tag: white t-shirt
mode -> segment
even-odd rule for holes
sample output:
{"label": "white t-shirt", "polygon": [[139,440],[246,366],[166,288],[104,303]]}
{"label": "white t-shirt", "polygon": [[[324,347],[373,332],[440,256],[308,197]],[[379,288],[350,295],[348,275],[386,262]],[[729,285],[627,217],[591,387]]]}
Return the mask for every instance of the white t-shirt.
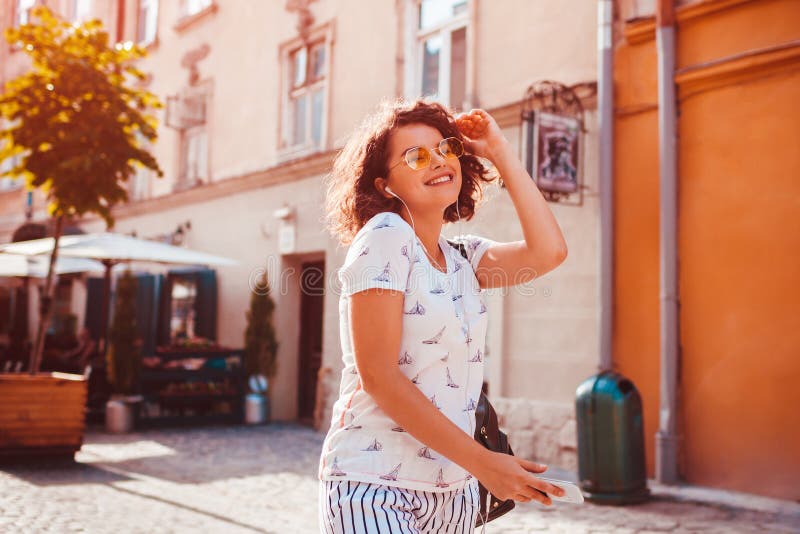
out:
{"label": "white t-shirt", "polygon": [[489,239],[469,234],[453,239],[465,244],[468,261],[440,235],[439,242],[447,261],[447,274],[433,267],[412,227],[395,212],[381,212],[371,218],[356,235],[348,250],[344,264],[338,272],[341,288],[339,308],[341,345],[344,363],[338,400],[334,403],[331,425],[323,445],[318,474],[321,480],[349,480],[397,486],[410,489],[439,492],[461,489],[471,477],[463,468],[423,444],[397,425],[362,388],[355,362],[350,331],[350,295],[368,288],[386,288],[404,292],[404,309],[400,350],[397,356],[398,367],[445,415],[472,438],[475,425],[475,407],[482,387],[487,317],[485,300],[474,273],[484,252],[495,242]]}

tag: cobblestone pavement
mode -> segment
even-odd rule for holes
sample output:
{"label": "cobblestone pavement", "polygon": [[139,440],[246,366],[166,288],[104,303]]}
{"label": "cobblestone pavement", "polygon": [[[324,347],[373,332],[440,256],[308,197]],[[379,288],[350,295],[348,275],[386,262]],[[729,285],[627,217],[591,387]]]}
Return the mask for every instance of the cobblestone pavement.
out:
{"label": "cobblestone pavement", "polygon": [[[40,461],[29,464],[7,464],[0,467],[0,533],[83,532],[100,533],[264,533],[316,533],[317,482],[314,476],[322,435],[301,426],[276,424],[263,427],[215,427],[143,431],[126,435],[110,435],[91,428],[74,463]],[[800,532],[800,504],[782,503],[776,508],[746,509],[723,504],[688,502],[679,497],[654,490],[654,499],[646,504],[626,507],[557,504],[548,508],[535,504],[520,505],[516,511],[488,525],[490,534],[540,532],[586,533],[591,532],[628,533],[669,532],[735,533]]]}

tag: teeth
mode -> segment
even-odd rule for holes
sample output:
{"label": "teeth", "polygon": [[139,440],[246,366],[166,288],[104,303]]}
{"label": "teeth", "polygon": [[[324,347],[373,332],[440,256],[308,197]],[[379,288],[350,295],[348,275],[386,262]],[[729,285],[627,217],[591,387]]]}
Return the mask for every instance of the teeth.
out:
{"label": "teeth", "polygon": [[449,175],[445,176],[443,176],[425,183],[429,185],[433,185],[439,183],[450,181],[453,178]]}

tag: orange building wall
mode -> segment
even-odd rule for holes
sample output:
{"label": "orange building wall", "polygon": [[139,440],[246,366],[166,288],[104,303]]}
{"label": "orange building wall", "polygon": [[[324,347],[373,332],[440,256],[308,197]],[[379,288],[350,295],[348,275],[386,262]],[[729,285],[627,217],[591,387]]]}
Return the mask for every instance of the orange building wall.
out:
{"label": "orange building wall", "polygon": [[659,194],[658,167],[656,54],[653,46],[620,44],[615,51],[615,62],[614,191],[614,263],[614,325],[613,342],[614,368],[635,382],[642,398],[647,470],[650,476],[655,472],[654,435],[658,428],[659,374],[659,304],[658,297],[659,287],[658,202]]}
{"label": "orange building wall", "polygon": [[[738,2],[719,0],[729,8],[692,17],[679,10],[677,36],[679,218],[678,223],[681,369],[680,378],[681,473],[688,482],[790,499],[800,498],[800,426],[798,420],[800,365],[800,217],[800,105],[800,49],[789,47],[769,52],[764,49],[800,39],[800,14],[800,2],[781,0]],[[658,426],[659,368],[658,205],[658,153],[656,72],[655,39],[646,39],[638,43],[620,42],[615,55],[616,108],[615,147],[616,316],[614,341],[616,366],[636,383],[643,396],[648,472],[654,474],[655,433]],[[725,59],[721,63],[692,69],[697,63]]]}

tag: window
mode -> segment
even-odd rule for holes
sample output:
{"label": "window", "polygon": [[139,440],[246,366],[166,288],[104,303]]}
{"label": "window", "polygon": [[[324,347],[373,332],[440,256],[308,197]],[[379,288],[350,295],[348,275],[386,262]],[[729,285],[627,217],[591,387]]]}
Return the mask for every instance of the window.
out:
{"label": "window", "polygon": [[405,71],[411,84],[406,86],[410,98],[425,96],[442,102],[458,110],[468,107],[467,96],[467,49],[468,27],[468,0],[420,0],[416,14],[415,35],[412,41],[414,49],[407,50],[416,61],[408,62],[411,70]]}
{"label": "window", "polygon": [[14,11],[14,22],[15,26],[20,26],[30,22],[30,10],[37,5],[37,0],[16,0]]}
{"label": "window", "polygon": [[181,144],[181,148],[180,169],[178,181],[175,185],[176,190],[183,189],[204,183],[208,181],[208,167],[207,130],[204,124],[185,130],[182,135]]}
{"label": "window", "polygon": [[86,20],[91,17],[92,7],[92,0],[73,0],[72,9],[72,22],[80,22]]}
{"label": "window", "polygon": [[306,44],[299,42],[284,46],[283,54],[285,78],[281,127],[281,144],[284,154],[300,155],[320,150],[326,146],[327,81],[329,77],[330,51],[330,30],[327,37],[319,31]]}
{"label": "window", "polygon": [[[134,163],[135,172],[129,177],[128,188],[128,192],[129,202],[143,200],[149,197],[150,183],[153,171],[139,163]],[[139,148],[149,151],[152,149],[152,143],[137,130],[135,135],[137,144]]]}
{"label": "window", "polygon": [[197,297],[197,282],[191,277],[185,277],[175,276],[171,288],[170,333],[170,342],[173,344],[180,340],[191,339],[195,337],[196,323],[196,316],[195,309]]}
{"label": "window", "polygon": [[209,134],[207,117],[212,95],[213,81],[209,79],[186,87],[176,94],[167,97],[165,125],[179,132],[179,141],[176,179],[173,185],[173,190],[179,190],[195,186],[209,181],[209,157],[208,142]]}
{"label": "window", "polygon": [[155,42],[157,37],[158,15],[159,4],[158,0],[139,0],[137,16],[137,41],[141,44],[145,46]]}
{"label": "window", "polygon": [[211,7],[214,2],[211,0],[182,0],[181,5],[181,17],[189,17],[197,14]]}
{"label": "window", "polygon": [[[20,188],[24,185],[24,181],[19,175],[15,176],[4,176],[0,177],[0,192],[15,190]],[[23,153],[17,153],[0,161],[0,175],[13,169],[22,163],[24,155]]]}

